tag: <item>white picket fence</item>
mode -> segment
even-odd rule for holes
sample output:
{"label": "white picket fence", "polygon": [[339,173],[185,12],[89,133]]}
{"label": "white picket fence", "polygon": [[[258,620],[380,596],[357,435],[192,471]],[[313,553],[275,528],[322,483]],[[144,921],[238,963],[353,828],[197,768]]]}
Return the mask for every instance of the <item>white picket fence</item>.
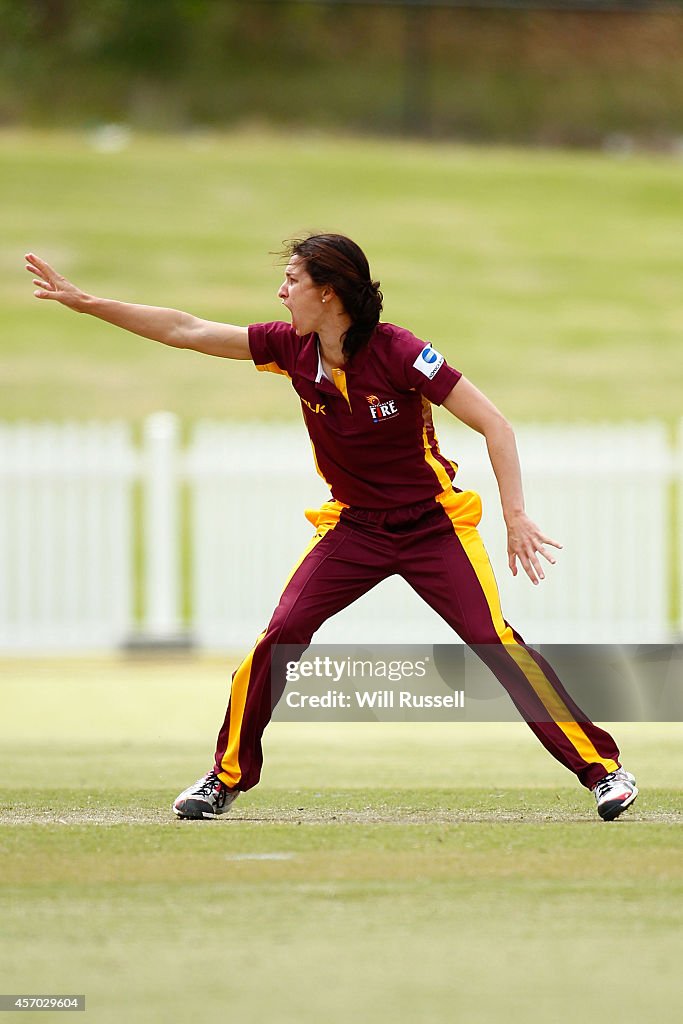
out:
{"label": "white picket fence", "polygon": [[[312,533],[302,509],[320,504],[329,494],[312,467],[310,446],[302,425],[198,423],[184,449],[176,417],[162,412],[146,420],[142,445],[136,445],[126,424],[0,424],[0,653],[14,653],[103,650],[135,641],[169,643],[188,638],[201,647],[219,650],[248,647],[266,623],[284,580]],[[480,527],[498,578],[505,616],[531,642],[649,643],[670,641],[683,626],[671,621],[672,583],[683,581],[683,423],[675,445],[661,423],[520,428],[517,432],[524,473],[528,510],[545,531],[565,544],[541,587],[509,573],[496,485],[481,437],[454,422],[438,421],[442,451],[460,463],[457,485],[481,492],[485,513]],[[317,642],[452,642],[458,638],[401,580],[394,577],[326,623],[315,637]],[[182,579],[181,536],[189,536],[190,581]],[[141,622],[133,614],[138,573],[145,606]],[[189,586],[190,622],[182,622],[183,586]],[[135,499],[135,486],[142,491],[142,522]],[[676,524],[672,523],[673,486],[677,486]],[[143,556],[135,557],[137,529]]]}
{"label": "white picket fence", "polygon": [[0,650],[13,651],[108,648],[119,644],[131,627],[133,583],[132,518],[132,485],[140,467],[126,424],[21,424],[0,426]]}

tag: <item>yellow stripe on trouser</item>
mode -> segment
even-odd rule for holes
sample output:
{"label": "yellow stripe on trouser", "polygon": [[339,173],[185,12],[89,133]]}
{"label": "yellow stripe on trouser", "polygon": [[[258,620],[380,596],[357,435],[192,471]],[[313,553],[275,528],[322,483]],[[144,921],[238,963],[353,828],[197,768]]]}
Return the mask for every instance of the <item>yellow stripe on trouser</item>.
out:
{"label": "yellow stripe on trouser", "polygon": [[[239,762],[239,747],[246,702],[252,675],[252,668],[255,652],[268,631],[264,630],[259,636],[254,647],[235,672],[232,683],[230,699],[230,718],[228,740],[218,776],[228,787],[233,788],[239,783],[242,774]],[[319,510],[306,510],[305,516],[316,528],[316,533],[291,571],[283,588],[283,592],[296,571],[310,553],[329,531],[337,525],[342,509],[346,507],[343,503],[332,500],[323,504]]]}
{"label": "yellow stripe on trouser", "polygon": [[451,488],[436,497],[451,520],[455,532],[476,575],[490,610],[495,631],[517,665],[521,670],[552,719],[587,764],[596,763],[603,765],[608,773],[614,771],[619,767],[616,761],[601,756],[580,724],[576,720],[541,668],[526,649],[517,642],[510,627],[506,625],[502,613],[497,585],[485,548],[476,527],[481,517],[481,499],[474,491],[456,492]]}
{"label": "yellow stripe on trouser", "polygon": [[259,636],[254,647],[235,672],[232,684],[230,699],[230,720],[227,746],[221,762],[221,770],[217,775],[228,787],[233,788],[237,785],[241,777],[241,770],[239,764],[239,744],[242,724],[248,691],[254,654],[266,631],[265,629]]}

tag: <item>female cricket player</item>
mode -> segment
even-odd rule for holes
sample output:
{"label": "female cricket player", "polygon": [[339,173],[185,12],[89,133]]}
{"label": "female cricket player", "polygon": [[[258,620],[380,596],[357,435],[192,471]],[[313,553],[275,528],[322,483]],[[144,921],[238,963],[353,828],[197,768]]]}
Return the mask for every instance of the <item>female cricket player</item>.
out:
{"label": "female cricket player", "polygon": [[184,312],[105,299],[85,293],[32,253],[25,258],[40,300],[54,300],[151,340],[224,358],[252,360],[258,369],[287,376],[300,400],[318,471],[330,487],[331,497],[311,518],[316,532],[286,584],[274,614],[252,650],[233,674],[230,698],[211,770],[177,797],[172,809],[179,818],[208,819],[226,812],[238,795],[258,783],[262,764],[261,737],[272,713],[272,694],[281,694],[286,681],[271,678],[271,650],[275,644],[295,645],[302,653],[321,624],[390,575],[400,574],[489,665],[541,743],[595,795],[598,812],[605,821],[617,818],[638,796],[634,777],[620,766],[618,749],[611,735],[594,725],[573,701],[550,666],[503,618],[495,579],[477,528],[482,512],[478,494],[454,487],[456,466],[441,454],[432,422],[431,404],[438,404],[484,437],[498,485],[506,529],[510,571],[516,576],[519,563],[535,585],[545,577],[541,560],[556,562],[549,549],[562,546],[542,533],[525,511],[520,469],[513,429],[496,407],[434,348],[404,329],[380,321],[382,294],[359,245],[339,234],[318,234],[286,244],[287,266],[278,295],[292,320],[243,327],[203,320]]}

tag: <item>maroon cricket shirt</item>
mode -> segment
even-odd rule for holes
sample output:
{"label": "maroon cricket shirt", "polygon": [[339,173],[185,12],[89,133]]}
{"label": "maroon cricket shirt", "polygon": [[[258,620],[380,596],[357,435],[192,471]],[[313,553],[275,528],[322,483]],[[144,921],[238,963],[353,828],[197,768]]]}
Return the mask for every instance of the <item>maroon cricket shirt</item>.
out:
{"label": "maroon cricket shirt", "polygon": [[324,375],[315,333],[301,337],[284,321],[249,326],[249,346],[257,369],[287,375],[300,399],[303,415],[311,439],[317,470],[329,485],[334,498],[344,504],[364,508],[392,508],[425,501],[449,487],[458,467],[440,453],[432,419],[430,403],[441,404],[461,377],[432,347],[406,330],[384,322],[378,325],[365,348],[342,370],[334,370],[334,384]]}

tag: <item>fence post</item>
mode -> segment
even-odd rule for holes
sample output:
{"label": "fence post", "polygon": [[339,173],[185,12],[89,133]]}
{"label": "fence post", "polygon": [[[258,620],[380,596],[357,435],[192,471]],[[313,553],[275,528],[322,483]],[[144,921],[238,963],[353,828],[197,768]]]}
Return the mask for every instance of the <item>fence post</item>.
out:
{"label": "fence post", "polygon": [[177,464],[178,460],[179,422],[175,414],[168,412],[158,412],[148,416],[144,423],[143,494],[144,509],[143,520],[144,567],[145,572],[143,633],[139,643],[155,645],[176,644],[183,641],[180,632],[180,613],[179,504]]}

